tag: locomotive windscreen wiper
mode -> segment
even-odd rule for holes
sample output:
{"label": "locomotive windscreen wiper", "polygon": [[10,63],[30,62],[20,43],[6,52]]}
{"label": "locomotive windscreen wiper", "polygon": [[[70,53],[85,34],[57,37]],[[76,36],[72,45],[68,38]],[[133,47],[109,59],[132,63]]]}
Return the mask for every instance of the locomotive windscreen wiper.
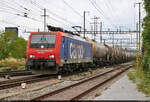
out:
{"label": "locomotive windscreen wiper", "polygon": [[55,48],[56,35],[54,34],[34,34],[33,36],[32,34],[31,41],[30,45],[31,43],[31,49],[32,47],[37,48],[41,48],[42,45],[42,49],[44,45],[44,48]]}
{"label": "locomotive windscreen wiper", "polygon": [[47,37],[42,36],[39,42],[41,42],[43,43],[45,40],[47,44],[48,42],[46,38]]}

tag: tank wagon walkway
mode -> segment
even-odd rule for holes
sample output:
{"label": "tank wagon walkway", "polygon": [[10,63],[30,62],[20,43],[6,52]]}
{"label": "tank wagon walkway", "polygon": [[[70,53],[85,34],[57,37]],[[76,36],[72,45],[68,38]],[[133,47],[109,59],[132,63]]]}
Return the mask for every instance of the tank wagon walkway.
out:
{"label": "tank wagon walkway", "polygon": [[106,90],[101,93],[101,96],[96,97],[94,100],[150,100],[150,97],[146,97],[146,95],[141,92],[139,92],[136,88],[136,84],[134,83],[130,80],[129,79],[127,75],[124,76],[119,80],[113,84]]}

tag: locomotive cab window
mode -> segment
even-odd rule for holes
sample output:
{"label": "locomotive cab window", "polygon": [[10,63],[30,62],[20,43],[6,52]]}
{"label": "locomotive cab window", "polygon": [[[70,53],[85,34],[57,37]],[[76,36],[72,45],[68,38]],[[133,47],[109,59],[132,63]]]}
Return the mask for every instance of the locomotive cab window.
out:
{"label": "locomotive cab window", "polygon": [[56,35],[54,34],[34,34],[31,36],[30,47],[31,48],[55,48]]}

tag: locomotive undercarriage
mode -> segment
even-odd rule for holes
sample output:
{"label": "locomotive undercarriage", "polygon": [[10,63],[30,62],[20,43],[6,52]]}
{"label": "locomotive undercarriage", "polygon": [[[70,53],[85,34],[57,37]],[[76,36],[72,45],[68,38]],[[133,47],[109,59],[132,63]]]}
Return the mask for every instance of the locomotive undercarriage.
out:
{"label": "locomotive undercarriage", "polygon": [[43,74],[53,74],[57,73],[57,68],[56,61],[54,60],[28,60],[26,64],[26,68],[27,70],[31,70],[33,73],[34,74],[40,74],[38,73]]}
{"label": "locomotive undercarriage", "polygon": [[95,69],[102,66],[112,65],[126,62],[132,60],[130,59],[131,60],[123,59],[124,58],[120,59],[120,61],[117,60],[117,56],[116,58],[114,58],[110,56],[108,59],[108,57],[106,58],[95,58],[93,59],[93,63],[76,63],[64,64],[62,65],[64,66],[60,67],[57,65],[55,60],[50,60],[52,61],[46,60],[28,60],[26,64],[26,68],[27,70],[31,70],[34,74],[61,74],[65,73],[66,74],[70,74],[75,71],[84,72],[82,71],[87,71],[90,69],[88,68]]}
{"label": "locomotive undercarriage", "polygon": [[75,64],[73,63],[69,64],[65,64],[61,67],[60,67],[56,64],[55,60],[51,61],[47,60],[28,60],[26,64],[26,70],[30,70],[34,73],[32,74],[60,74],[64,73],[68,74],[73,72],[76,71],[82,71],[80,72],[85,71],[89,70],[87,69],[93,64],[91,63],[79,63]]}
{"label": "locomotive undercarriage", "polygon": [[111,60],[106,60],[98,59],[100,60],[96,59],[92,61],[94,62],[93,63],[89,63],[77,64],[68,64],[64,65],[61,69],[62,70],[58,72],[61,72],[58,74],[66,73],[67,74],[71,73],[70,74],[75,71],[77,71],[81,72],[89,70],[89,68],[94,69],[98,68],[102,66],[105,66],[117,64],[119,63],[113,63],[113,61]]}
{"label": "locomotive undercarriage", "polygon": [[93,64],[91,63],[76,63],[78,64],[73,63],[71,64],[64,64],[63,67],[59,67],[58,70],[58,74],[62,74],[63,73],[67,74],[71,74],[72,72],[79,71],[79,72],[88,71],[89,67]]}

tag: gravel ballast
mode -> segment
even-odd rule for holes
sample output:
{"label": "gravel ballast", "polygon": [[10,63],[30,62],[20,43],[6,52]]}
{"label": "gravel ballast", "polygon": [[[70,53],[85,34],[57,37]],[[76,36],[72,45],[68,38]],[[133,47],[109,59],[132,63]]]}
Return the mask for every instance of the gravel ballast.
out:
{"label": "gravel ballast", "polygon": [[[49,80],[38,82],[30,84],[28,84],[26,89],[22,89],[21,87],[17,87],[3,90],[0,90],[0,96],[5,96],[5,94],[8,94],[8,97],[4,98],[0,98],[0,99],[9,100],[29,100],[39,96],[50,92],[64,87],[78,82],[82,80],[83,79],[90,77],[94,75],[102,73],[109,70],[113,69],[115,67],[106,66],[108,67],[97,68],[99,69],[88,71],[89,72],[84,72],[68,76],[66,76],[62,77],[62,80],[58,80],[57,78]],[[124,63],[126,64],[121,64],[123,65],[130,64],[128,63]],[[23,91],[20,95],[19,91],[20,92]],[[15,94],[13,96],[13,93],[17,93]],[[28,91],[25,91],[26,90]]]}

